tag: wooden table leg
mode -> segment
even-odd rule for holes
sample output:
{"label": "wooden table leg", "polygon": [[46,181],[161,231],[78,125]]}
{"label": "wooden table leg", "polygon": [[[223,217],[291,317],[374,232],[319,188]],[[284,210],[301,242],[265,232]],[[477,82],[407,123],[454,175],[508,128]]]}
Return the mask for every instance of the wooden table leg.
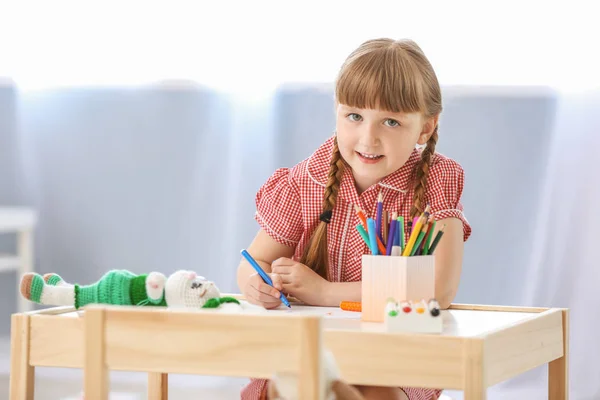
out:
{"label": "wooden table leg", "polygon": [[549,400],[568,400],[568,387],[569,337],[569,310],[562,310],[563,342],[563,356],[549,363],[548,368],[548,396]]}
{"label": "wooden table leg", "polygon": [[487,388],[485,384],[484,373],[484,363],[483,340],[469,340],[465,346],[464,371],[464,375],[465,379],[463,388],[464,392],[464,400],[486,400]]}
{"label": "wooden table leg", "polygon": [[148,373],[148,400],[168,400],[168,374],[164,373]]}
{"label": "wooden table leg", "polygon": [[86,400],[109,400],[109,372],[106,363],[106,348],[105,315],[103,309],[87,309],[85,312],[85,351],[84,374],[84,395]]}
{"label": "wooden table leg", "polygon": [[23,314],[13,314],[11,318],[11,358],[10,371],[9,398],[12,400],[33,400],[34,396],[34,367],[30,366],[29,362],[30,334],[30,316]]}

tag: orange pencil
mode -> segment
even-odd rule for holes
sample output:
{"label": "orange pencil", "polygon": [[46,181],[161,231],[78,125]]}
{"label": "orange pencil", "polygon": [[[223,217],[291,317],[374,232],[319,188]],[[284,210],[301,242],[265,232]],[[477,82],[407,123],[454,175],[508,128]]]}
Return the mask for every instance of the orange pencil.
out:
{"label": "orange pencil", "polygon": [[354,205],[356,213],[361,221],[366,231],[368,232],[366,217],[363,211],[356,205]]}
{"label": "orange pencil", "polygon": [[[366,216],[362,210],[356,204],[355,207],[356,213],[361,221],[366,232],[368,232],[368,229],[366,220]],[[381,241],[378,234],[377,236],[376,234],[377,242],[377,246],[380,253],[385,255],[386,253],[386,248]]]}
{"label": "orange pencil", "polygon": [[345,301],[341,301],[340,306],[341,309],[347,311],[361,312],[362,308],[361,306],[361,302]]}

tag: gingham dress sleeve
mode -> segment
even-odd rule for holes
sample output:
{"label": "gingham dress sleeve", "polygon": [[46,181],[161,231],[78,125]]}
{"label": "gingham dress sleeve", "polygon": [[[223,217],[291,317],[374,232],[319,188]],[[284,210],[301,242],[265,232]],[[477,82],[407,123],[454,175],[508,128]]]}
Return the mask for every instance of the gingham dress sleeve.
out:
{"label": "gingham dress sleeve", "polygon": [[457,218],[463,222],[463,236],[465,242],[471,234],[471,227],[467,219],[464,214],[463,206],[461,202],[461,198],[464,186],[464,169],[455,161],[448,158],[444,158],[433,164],[430,170],[428,185],[428,197],[431,208],[432,215],[436,221],[447,218]]}
{"label": "gingham dress sleeve", "polygon": [[277,170],[273,174],[258,191],[256,197],[256,209],[255,218],[261,228],[275,240],[280,243],[292,247],[296,247],[302,235],[303,231],[302,211],[300,199],[300,195],[298,187],[291,177],[289,168],[282,168]]}

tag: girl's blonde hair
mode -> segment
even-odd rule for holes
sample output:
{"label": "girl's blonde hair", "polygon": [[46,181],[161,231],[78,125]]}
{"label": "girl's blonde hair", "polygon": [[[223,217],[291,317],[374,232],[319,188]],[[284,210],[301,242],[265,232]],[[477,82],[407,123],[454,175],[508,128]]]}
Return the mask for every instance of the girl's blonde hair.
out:
{"label": "girl's blonde hair", "polygon": [[[349,55],[343,64],[336,80],[335,91],[335,102],[358,108],[379,109],[391,112],[420,112],[426,117],[433,117],[439,115],[442,109],[441,90],[433,68],[419,46],[412,40],[375,39],[365,42]],[[335,140],[323,202],[321,220],[304,252],[301,262],[328,279],[327,225],[336,202],[345,165]],[[437,124],[433,132],[421,154],[421,159],[413,175],[414,187],[413,205],[411,211],[411,219],[423,212],[430,163],[438,138]]]}

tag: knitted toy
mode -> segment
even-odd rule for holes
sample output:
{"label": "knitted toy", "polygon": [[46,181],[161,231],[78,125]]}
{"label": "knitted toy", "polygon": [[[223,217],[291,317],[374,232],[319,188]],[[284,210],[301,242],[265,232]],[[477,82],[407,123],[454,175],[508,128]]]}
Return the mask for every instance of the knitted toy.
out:
{"label": "knitted toy", "polygon": [[230,297],[221,297],[221,293],[215,284],[191,271],[180,270],[173,273],[167,278],[161,272],[154,272],[138,275],[126,270],[113,270],[106,273],[98,282],[88,285],[70,284],[64,281],[58,274],[52,273],[41,275],[34,273],[27,273],[21,278],[20,291],[22,296],[31,301],[39,304],[57,306],[73,306],[78,309],[89,304],[101,304],[139,306],[158,306],[176,308],[218,308],[223,304],[229,303],[240,304],[237,299]]}
{"label": "knitted toy", "polygon": [[[364,400],[364,398],[358,390],[342,380],[333,355],[330,351],[326,350],[324,353],[324,359],[325,397],[326,400]],[[267,388],[267,398],[270,400],[298,400],[298,383],[297,375],[293,374],[276,373],[269,381]]]}

